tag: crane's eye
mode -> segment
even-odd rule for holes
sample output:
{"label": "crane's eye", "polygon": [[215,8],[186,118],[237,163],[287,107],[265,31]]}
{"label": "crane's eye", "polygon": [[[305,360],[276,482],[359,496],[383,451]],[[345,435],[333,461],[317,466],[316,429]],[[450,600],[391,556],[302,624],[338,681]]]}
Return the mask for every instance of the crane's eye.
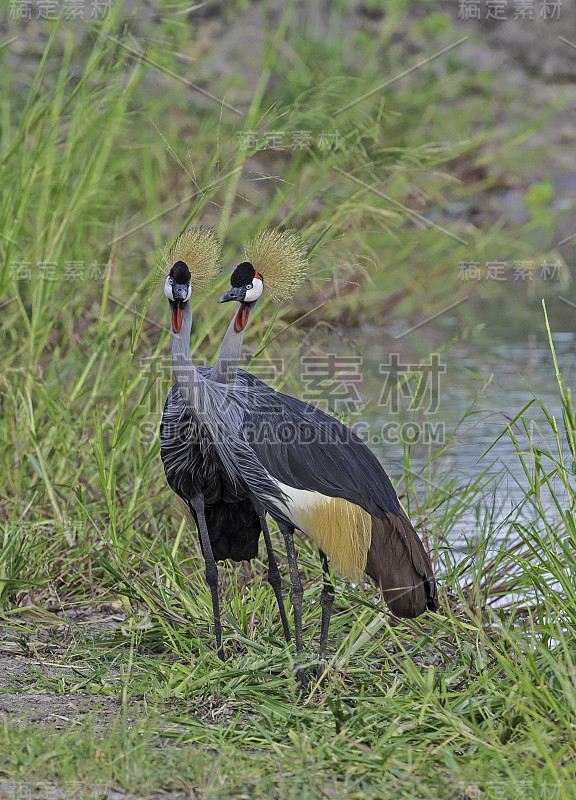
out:
{"label": "crane's eye", "polygon": [[170,285],[173,285],[174,281],[172,277],[169,277],[169,281]]}
{"label": "crane's eye", "polygon": [[246,285],[245,289],[248,291],[252,289],[253,288],[253,284],[251,283],[247,285]]}

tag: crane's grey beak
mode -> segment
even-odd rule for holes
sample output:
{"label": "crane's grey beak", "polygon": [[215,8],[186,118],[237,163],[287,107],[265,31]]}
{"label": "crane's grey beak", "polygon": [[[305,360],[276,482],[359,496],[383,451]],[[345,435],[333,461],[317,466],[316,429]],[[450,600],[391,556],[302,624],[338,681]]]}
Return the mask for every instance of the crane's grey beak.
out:
{"label": "crane's grey beak", "polygon": [[175,333],[179,333],[182,325],[183,313],[183,306],[190,295],[190,284],[172,284],[172,292],[174,299],[172,306],[172,326]]}
{"label": "crane's grey beak", "polygon": [[233,287],[226,293],[219,298],[218,303],[222,303],[232,301],[243,302],[246,294],[246,287]]}
{"label": "crane's grey beak", "polygon": [[172,287],[172,291],[173,295],[175,301],[184,301],[188,299],[190,288],[189,284],[178,284],[174,283]]}

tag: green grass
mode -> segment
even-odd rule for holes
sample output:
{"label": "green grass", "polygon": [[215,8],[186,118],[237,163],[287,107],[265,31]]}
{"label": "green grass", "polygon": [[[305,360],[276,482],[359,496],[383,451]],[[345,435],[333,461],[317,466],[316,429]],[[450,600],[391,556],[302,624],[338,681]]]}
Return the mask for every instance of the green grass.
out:
{"label": "green grass", "polygon": [[[290,7],[277,29],[263,32],[254,94],[244,103],[242,75],[209,78],[210,92],[243,109],[240,116],[192,91],[176,77],[190,75],[189,60],[202,54],[200,27],[166,4],[160,22],[127,21],[120,3],[109,20],[82,26],[46,23],[39,31],[39,56],[26,63],[37,71],[19,75],[9,46],[1,48],[0,162],[1,337],[0,542],[1,653],[20,669],[3,698],[44,696],[57,716],[4,721],[0,737],[0,787],[58,784],[86,794],[110,786],[139,797],[161,790],[200,790],[200,797],[363,798],[570,797],[575,770],[574,633],[576,531],[573,488],[576,425],[570,396],[558,371],[562,424],[543,409],[547,431],[533,436],[528,405],[501,434],[515,442],[524,498],[496,529],[497,499],[487,500],[495,479],[488,471],[466,484],[432,480],[438,458],[460,442],[463,419],[441,450],[431,451],[425,474],[413,474],[410,447],[405,449],[405,477],[393,476],[419,529],[432,548],[442,588],[443,614],[393,625],[372,588],[339,583],[330,637],[331,668],[324,688],[312,683],[310,697],[298,697],[292,648],[284,644],[264,561],[222,570],[223,637],[231,658],[222,666],[215,654],[199,544],[179,520],[159,459],[158,424],[171,379],[164,299],[149,287],[159,248],[190,222],[216,225],[222,238],[226,266],[237,262],[242,240],[267,224],[293,225],[310,245],[323,237],[314,254],[313,286],[290,308],[262,304],[247,338],[248,349],[288,362],[275,385],[301,391],[294,365],[310,332],[301,316],[318,304],[316,318],[347,323],[413,320],[425,308],[431,315],[468,290],[457,282],[459,261],[492,258],[495,250],[517,260],[546,250],[551,229],[544,188],[531,195],[532,219],[520,229],[499,219],[481,226],[447,212],[450,204],[499,185],[498,160],[527,136],[533,122],[520,121],[491,156],[486,147],[498,130],[484,115],[496,78],[467,73],[455,49],[441,70],[437,63],[335,115],[335,111],[370,92],[419,57],[458,40],[445,17],[435,14],[407,28],[404,2],[394,2],[377,31],[338,35],[348,5],[335,4],[326,35],[303,31]],[[199,362],[214,358],[230,309],[215,304],[225,275],[207,298],[196,298],[192,348]],[[310,542],[297,542],[304,583],[306,658],[314,668],[320,621],[320,566]],[[238,149],[239,131],[256,131],[260,140],[279,130],[289,142],[298,131],[338,131],[338,150]],[[475,328],[482,302],[501,302],[499,286],[486,282],[461,313],[464,337]],[[476,509],[475,535],[456,555],[450,538],[471,508]],[[57,710],[66,698],[93,709],[94,715]],[[38,261],[54,272],[54,280],[38,279]],[[206,79],[201,58],[190,80]],[[514,595],[502,609],[495,601]],[[445,112],[458,101],[460,114]],[[328,304],[319,289],[334,293]],[[275,532],[279,561],[284,551]]]}

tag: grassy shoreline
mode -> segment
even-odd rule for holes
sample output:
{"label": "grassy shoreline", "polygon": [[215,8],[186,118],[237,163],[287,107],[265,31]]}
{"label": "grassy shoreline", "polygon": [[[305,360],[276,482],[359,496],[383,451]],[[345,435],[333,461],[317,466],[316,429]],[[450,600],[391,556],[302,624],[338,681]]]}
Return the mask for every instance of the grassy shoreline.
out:
{"label": "grassy shoreline", "polygon": [[[34,78],[16,80],[18,62],[9,46],[1,49],[0,157],[2,166],[0,303],[2,307],[0,601],[0,797],[46,797],[57,786],[62,796],[177,797],[419,798],[572,797],[575,774],[575,571],[574,472],[576,424],[570,396],[557,369],[563,420],[556,420],[542,407],[547,427],[542,436],[532,430],[529,404],[493,435],[509,436],[528,487],[504,524],[509,544],[493,554],[493,510],[482,496],[494,479],[483,473],[468,482],[430,480],[435,453],[423,475],[413,476],[407,445],[404,478],[395,482],[434,556],[442,588],[443,613],[400,624],[390,619],[373,587],[339,584],[330,639],[331,670],[326,686],[301,700],[293,678],[293,651],[284,645],[263,561],[223,571],[224,636],[232,658],[222,666],[212,649],[210,599],[202,575],[199,543],[183,528],[161,471],[157,427],[171,372],[163,299],[148,286],[159,248],[188,222],[217,225],[224,244],[225,265],[235,264],[242,240],[266,224],[295,226],[309,244],[319,239],[308,300],[318,297],[318,319],[351,323],[422,319],[469,290],[457,280],[458,262],[545,257],[551,234],[545,186],[533,190],[530,221],[514,228],[503,219],[451,216],[452,203],[499,186],[498,159],[486,146],[499,130],[489,119],[477,135],[478,110],[494,89],[494,77],[468,74],[455,52],[382,97],[377,93],[339,112],[406,66],[404,4],[396,1],[378,29],[341,38],[333,33],[345,18],[335,9],[330,36],[316,38],[301,31],[290,10],[263,31],[255,90],[239,116],[222,105],[243,98],[240,76],[209,82],[201,68],[207,43],[190,18],[167,15],[149,27],[145,19],[130,29],[119,4],[108,19],[85,27],[46,23]],[[307,311],[262,304],[249,343],[270,359],[304,341],[311,320],[292,323]],[[230,312],[214,303],[227,279],[225,274],[208,297],[195,299],[194,351],[199,360],[212,361]],[[312,546],[302,538],[297,543],[305,584],[305,654],[313,664],[319,631],[320,568]],[[431,53],[458,40],[443,16],[432,14],[409,29],[417,45],[425,37]],[[468,508],[478,506],[477,534],[465,558],[454,556],[452,538]],[[199,82],[221,98],[213,104],[182,81],[193,58]],[[269,145],[278,130],[290,144],[297,133],[312,131],[311,147],[282,149]],[[476,310],[502,292],[486,281],[478,290]],[[338,148],[320,147],[319,135],[338,131]],[[257,131],[258,145],[239,147],[241,131]],[[479,319],[462,309],[462,338]],[[507,138],[510,148],[528,134],[526,122]],[[278,384],[302,392],[292,373],[278,377]],[[514,594],[506,608],[492,608],[494,597]],[[280,538],[274,533],[279,562],[284,564]]]}

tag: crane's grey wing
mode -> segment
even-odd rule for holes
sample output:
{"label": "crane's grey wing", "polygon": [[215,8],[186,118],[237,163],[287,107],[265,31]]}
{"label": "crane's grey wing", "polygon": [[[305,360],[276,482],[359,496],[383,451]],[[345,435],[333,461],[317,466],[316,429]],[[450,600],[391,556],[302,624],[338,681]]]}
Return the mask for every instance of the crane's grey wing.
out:
{"label": "crane's grey wing", "polygon": [[[200,495],[203,499],[207,525],[213,554],[216,561],[228,558],[236,561],[253,559],[257,554],[261,527],[260,519],[253,505],[253,494],[247,485],[234,480],[225,469],[219,456],[219,449],[206,430],[190,412],[179,393],[178,386],[174,384],[166,400],[160,428],[161,457],[168,483],[182,502],[188,513],[197,521],[196,513],[191,501]],[[242,471],[247,476],[256,458],[244,442],[240,442],[243,453],[250,457]],[[263,473],[262,466],[258,464],[260,477]]]}
{"label": "crane's grey wing", "polygon": [[278,480],[296,488],[319,492],[327,496],[344,498],[360,506],[373,515],[384,519],[387,513],[399,514],[400,506],[396,493],[388,476],[375,455],[354,432],[332,417],[307,403],[287,395],[269,391],[255,391],[252,396],[253,403],[244,420],[243,435],[269,473]]}
{"label": "crane's grey wing", "polygon": [[[228,386],[215,382],[210,386],[212,393],[209,399],[216,412],[212,417],[210,429],[192,414],[182,399],[177,384],[172,387],[166,402],[162,418],[160,438],[162,459],[177,479],[187,481],[189,476],[195,476],[197,481],[203,476],[221,478],[226,489],[225,499],[254,492],[252,487],[257,486],[260,499],[274,506],[286,499],[277,482],[266,470],[252,449],[248,447],[239,430],[245,409],[235,401],[237,391],[246,398],[256,391],[274,392],[267,385],[248,373],[238,371],[238,386]],[[206,485],[197,489],[205,496],[211,497],[209,479]],[[204,367],[201,374],[209,374],[211,367]],[[198,468],[197,460],[202,459],[202,468]],[[170,484],[179,495],[179,490]]]}
{"label": "crane's grey wing", "polygon": [[399,616],[412,617],[437,606],[437,595],[433,571],[429,556],[403,509],[387,474],[374,454],[353,431],[317,408],[285,394],[255,391],[252,396],[254,402],[244,421],[243,434],[265,468],[275,478],[288,486],[344,499],[361,507],[371,516],[371,536],[365,570],[381,587],[392,611]]}

